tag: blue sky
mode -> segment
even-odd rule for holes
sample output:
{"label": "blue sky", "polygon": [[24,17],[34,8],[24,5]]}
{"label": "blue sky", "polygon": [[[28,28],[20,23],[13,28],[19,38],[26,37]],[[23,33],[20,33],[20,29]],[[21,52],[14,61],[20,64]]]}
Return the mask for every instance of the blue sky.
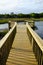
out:
{"label": "blue sky", "polygon": [[23,13],[26,14],[36,12],[34,13],[39,12],[37,13],[42,12],[43,12],[43,0],[1,0],[0,3],[0,13],[9,13],[13,12],[17,14],[19,13]]}

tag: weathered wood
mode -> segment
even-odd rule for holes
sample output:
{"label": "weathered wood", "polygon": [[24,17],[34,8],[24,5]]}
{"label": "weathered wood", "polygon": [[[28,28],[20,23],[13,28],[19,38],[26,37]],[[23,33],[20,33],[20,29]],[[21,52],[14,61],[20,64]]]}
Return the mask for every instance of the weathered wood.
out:
{"label": "weathered wood", "polygon": [[27,23],[31,26],[30,27],[34,28],[35,26],[35,22],[34,21],[24,20],[27,22],[29,22]]}
{"label": "weathered wood", "polygon": [[10,29],[10,30],[3,38],[0,42],[0,65],[5,65],[5,63],[7,58],[12,45],[13,40],[15,36],[16,30],[16,22],[14,26],[12,26],[14,27]]}
{"label": "weathered wood", "polygon": [[9,54],[6,64],[7,65],[38,65],[37,61],[33,52],[31,43],[30,43],[26,30],[26,25],[18,25],[17,28],[17,32],[13,42],[12,47]]}
{"label": "weathered wood", "polygon": [[26,23],[27,27],[27,33],[32,44],[33,50],[35,55],[38,62],[38,65],[43,65],[43,42],[41,38],[39,37],[37,33],[35,33],[29,25],[30,24]]}

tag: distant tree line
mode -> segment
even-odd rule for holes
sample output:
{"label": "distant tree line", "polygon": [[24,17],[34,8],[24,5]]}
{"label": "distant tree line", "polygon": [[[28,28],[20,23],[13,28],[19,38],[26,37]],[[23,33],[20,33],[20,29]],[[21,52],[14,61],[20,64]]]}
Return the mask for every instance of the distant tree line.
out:
{"label": "distant tree line", "polygon": [[19,13],[21,14],[14,14],[13,12],[10,14],[0,14],[0,18],[43,18],[43,13],[35,13],[25,14]]}

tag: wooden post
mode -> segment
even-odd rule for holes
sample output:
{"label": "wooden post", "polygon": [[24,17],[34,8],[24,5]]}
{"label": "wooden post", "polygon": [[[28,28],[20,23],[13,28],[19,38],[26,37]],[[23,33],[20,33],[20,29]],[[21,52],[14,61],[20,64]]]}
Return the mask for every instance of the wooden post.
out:
{"label": "wooden post", "polygon": [[9,29],[11,29],[10,25],[11,27],[11,21],[9,21],[8,25],[9,23]]}

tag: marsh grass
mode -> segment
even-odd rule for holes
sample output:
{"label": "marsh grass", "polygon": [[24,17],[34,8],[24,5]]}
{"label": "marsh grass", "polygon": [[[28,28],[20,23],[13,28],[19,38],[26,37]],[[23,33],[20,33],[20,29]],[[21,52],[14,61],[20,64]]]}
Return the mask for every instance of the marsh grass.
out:
{"label": "marsh grass", "polygon": [[0,24],[4,23],[2,24],[7,23],[9,23],[10,20],[15,22],[20,20],[24,20],[25,23],[26,20],[30,21],[39,20],[43,21],[43,18],[2,18],[4,19],[0,19]]}

